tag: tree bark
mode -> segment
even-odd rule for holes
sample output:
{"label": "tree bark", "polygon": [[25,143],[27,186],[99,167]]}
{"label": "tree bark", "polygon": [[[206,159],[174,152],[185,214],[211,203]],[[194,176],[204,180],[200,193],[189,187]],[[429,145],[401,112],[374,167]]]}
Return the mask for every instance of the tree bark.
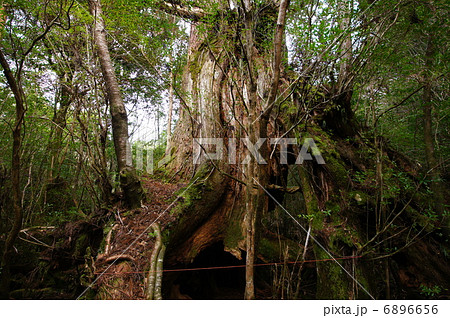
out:
{"label": "tree bark", "polygon": [[[268,138],[267,129],[271,112],[275,105],[277,96],[280,78],[280,69],[282,65],[282,46],[284,39],[284,30],[287,10],[290,2],[289,0],[282,0],[279,6],[275,32],[273,43],[272,77],[270,83],[268,96],[263,109],[258,108],[257,83],[257,76],[258,72],[254,57],[256,50],[253,35],[254,26],[253,18],[256,13],[252,7],[254,5],[249,1],[245,1],[245,16],[246,40],[245,44],[247,54],[248,80],[247,84],[249,88],[247,96],[249,103],[249,118],[247,122],[248,137],[254,145],[260,138]],[[256,161],[255,157],[249,164],[246,172],[247,178],[247,196],[246,211],[247,237],[246,244],[247,248],[246,261],[246,278],[245,299],[255,299],[254,275],[255,253],[257,246],[257,225],[260,220],[260,216],[267,208],[267,198],[264,189],[269,183],[269,173],[267,165]],[[263,144],[260,151],[263,159],[268,157],[268,151],[267,144]]]}
{"label": "tree bark", "polygon": [[142,187],[133,167],[127,161],[128,135],[128,121],[127,114],[111,59],[106,38],[106,32],[100,0],[89,0],[89,6],[90,12],[95,21],[94,28],[94,37],[98,56],[100,61],[102,72],[106,85],[112,121],[112,127],[115,150],[121,182],[121,186],[124,192],[126,201],[129,206],[133,208],[141,206],[141,202],[144,198],[144,193]]}
{"label": "tree bark", "polygon": [[[170,65],[171,69],[170,68],[169,90],[168,95],[169,93],[169,103],[167,129],[166,152],[169,148],[170,140],[171,140],[172,136],[172,123],[173,111],[174,95],[175,75],[173,69],[173,60],[174,60],[172,55],[169,56]],[[175,23],[175,18],[170,16],[169,21],[170,25]]]}
{"label": "tree bark", "polygon": [[[261,39],[255,30],[262,19],[272,22],[270,26],[278,34],[280,23],[275,24],[276,6],[268,10],[252,11],[253,2],[242,0],[235,16],[231,14],[226,26],[219,23],[214,26],[214,33],[201,34],[195,26],[192,30],[187,65],[182,82],[187,98],[171,142],[174,158],[169,167],[186,179],[197,180],[185,195],[180,218],[170,233],[166,265],[190,264],[206,247],[221,241],[226,251],[241,259],[242,251],[246,251],[245,299],[255,299],[255,280],[254,271],[256,259],[267,261],[267,242],[274,229],[270,224],[287,215],[280,216],[265,194],[260,192],[261,186],[266,187],[270,179],[273,188],[285,187],[285,169],[296,178],[294,186],[299,186],[303,195],[290,201],[289,211],[299,226],[304,215],[311,225],[315,242],[314,249],[315,259],[321,260],[314,265],[317,271],[317,287],[314,292],[317,299],[343,299],[373,297],[369,292],[378,291],[384,280],[384,268],[362,258],[352,270],[348,257],[368,252],[364,242],[373,235],[376,206],[373,199],[373,189],[364,188],[354,181],[355,170],[367,172],[367,166],[375,167],[374,146],[355,137],[354,144],[349,144],[343,137],[354,137],[358,127],[353,120],[350,104],[352,86],[348,78],[349,60],[341,72],[343,87],[349,94],[336,95],[340,89],[337,84],[335,91],[321,90],[315,79],[305,83],[318,90],[300,98],[301,88],[294,92],[292,105],[287,98],[282,105],[294,108],[293,113],[282,109],[276,117],[271,112],[272,101],[277,101],[276,62],[276,47],[268,49],[267,43],[268,37]],[[314,138],[324,156],[326,166],[310,162],[297,169],[283,167],[271,157],[268,165],[237,162],[249,153],[241,142],[234,153],[228,149],[228,155],[233,157],[214,161],[208,166],[213,168],[200,173],[202,168],[185,168],[192,160],[192,138],[207,137],[224,139],[224,144],[232,145],[231,139],[247,138],[254,145],[259,138],[278,137],[285,134],[298,139],[306,134]],[[308,116],[301,107],[303,98],[314,102],[322,93],[326,97],[317,101],[331,100],[332,111],[325,114],[328,129],[311,119],[302,127],[298,123],[299,116]],[[267,150],[264,144],[260,149],[261,156],[268,161]],[[282,79],[290,83],[295,80],[287,74],[279,74]],[[401,227],[408,222],[406,217],[396,224]],[[394,165],[383,155],[383,164]],[[288,202],[289,193],[279,194]],[[336,263],[329,258],[344,258]],[[388,203],[398,204],[398,197]],[[348,38],[345,44],[349,47],[351,42]],[[388,239],[396,234],[389,232]],[[373,296],[385,295],[383,291]],[[274,40],[274,44],[283,42]]]}
{"label": "tree bark", "polygon": [[339,28],[344,32],[348,32],[341,44],[340,48],[341,50],[341,59],[338,82],[338,86],[341,93],[352,90],[351,67],[352,69],[352,39],[351,34],[348,29],[351,27],[351,15],[353,8],[353,1],[343,0],[338,0],[338,10],[342,18],[338,19]]}
{"label": "tree bark", "polygon": [[169,96],[169,106],[168,113],[167,132],[167,148],[169,144],[172,136],[172,122],[173,112],[174,92],[174,75],[172,70],[171,69],[170,76]]}

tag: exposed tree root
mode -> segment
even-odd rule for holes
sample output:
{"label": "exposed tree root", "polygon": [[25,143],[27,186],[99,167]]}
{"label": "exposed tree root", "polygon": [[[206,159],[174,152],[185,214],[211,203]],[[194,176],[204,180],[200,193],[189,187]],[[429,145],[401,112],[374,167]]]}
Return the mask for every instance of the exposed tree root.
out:
{"label": "exposed tree root", "polygon": [[165,247],[162,241],[161,231],[160,227],[158,223],[152,224],[152,228],[155,232],[156,236],[156,240],[151,257],[150,266],[147,281],[148,286],[146,292],[146,297],[149,301],[154,299],[158,300],[162,299],[161,288],[161,283],[163,266],[163,262],[165,251]]}
{"label": "exposed tree root", "polygon": [[117,261],[128,261],[135,262],[135,258],[130,255],[124,254],[120,255],[115,255],[108,257],[105,260],[106,255],[104,255],[97,259],[97,261],[103,262],[106,263],[111,263]]}

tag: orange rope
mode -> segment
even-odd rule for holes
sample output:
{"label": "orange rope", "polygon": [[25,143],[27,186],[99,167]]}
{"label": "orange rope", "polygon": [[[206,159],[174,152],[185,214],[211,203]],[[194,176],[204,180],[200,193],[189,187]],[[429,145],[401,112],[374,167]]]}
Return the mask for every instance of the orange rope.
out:
{"label": "orange rope", "polygon": [[[254,266],[264,266],[281,265],[292,264],[299,265],[303,263],[314,263],[321,262],[338,260],[342,260],[357,259],[363,256],[350,256],[348,257],[337,258],[331,259],[311,260],[299,261],[284,262],[274,263],[258,264],[254,264]],[[185,272],[189,271],[212,270],[224,269],[239,268],[244,268],[247,266],[244,264],[242,265],[223,266],[213,267],[187,268],[181,269],[168,269],[160,271],[154,271],[157,272]],[[121,272],[117,273],[109,272],[101,273],[104,274],[114,275],[129,274],[140,274],[149,273],[149,271],[135,271],[133,272]],[[97,275],[98,273],[94,273]]]}

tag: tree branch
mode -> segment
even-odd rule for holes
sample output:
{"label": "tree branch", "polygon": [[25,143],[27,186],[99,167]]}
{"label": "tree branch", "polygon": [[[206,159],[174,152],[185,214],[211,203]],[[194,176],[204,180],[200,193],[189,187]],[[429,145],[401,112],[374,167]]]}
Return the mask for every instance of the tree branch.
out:
{"label": "tree branch", "polygon": [[385,110],[377,116],[374,125],[374,127],[376,127],[378,122],[381,117],[390,111],[396,108],[397,108],[403,104],[422,89],[426,85],[422,85],[411,93],[401,101]]}
{"label": "tree branch", "polygon": [[291,0],[281,0],[280,6],[278,14],[277,24],[274,39],[274,49],[273,76],[272,80],[271,87],[265,110],[262,116],[267,118],[275,105],[276,97],[278,91],[280,75],[280,70],[282,54],[282,47],[284,35],[284,31],[286,20],[286,14]]}
{"label": "tree branch", "polygon": [[207,12],[200,7],[184,4],[179,1],[169,0],[171,1],[161,1],[156,5],[159,9],[169,14],[175,15],[186,19],[194,21],[198,21],[206,16],[207,16]]}

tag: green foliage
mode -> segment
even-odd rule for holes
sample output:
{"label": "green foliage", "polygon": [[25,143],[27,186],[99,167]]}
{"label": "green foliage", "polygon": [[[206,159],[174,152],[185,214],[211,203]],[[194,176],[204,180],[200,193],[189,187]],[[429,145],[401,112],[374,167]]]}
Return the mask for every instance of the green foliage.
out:
{"label": "green foliage", "polygon": [[78,220],[86,218],[86,215],[80,210],[75,207],[66,208],[64,211],[59,210],[55,210],[52,205],[48,204],[45,209],[41,210],[35,217],[35,219],[39,224],[51,226],[57,226],[68,222],[72,222]]}
{"label": "green foliage", "polygon": [[[84,218],[106,202],[118,188],[114,146],[110,129],[109,109],[99,67],[93,52],[91,27],[93,19],[85,2],[59,1],[55,2],[29,1],[2,1],[5,8],[5,23],[2,28],[1,49],[6,56],[13,72],[17,71],[23,56],[34,42],[34,47],[24,62],[20,79],[26,100],[25,128],[23,133],[21,185],[23,192],[24,225],[39,224],[55,225]],[[102,1],[111,54],[114,61],[125,101],[131,106],[160,114],[170,72],[174,73],[176,90],[180,83],[180,76],[186,56],[187,35],[184,24],[152,8],[153,1]],[[5,77],[0,73],[0,143],[1,147],[0,160],[1,168],[9,169],[12,145],[11,131],[15,120],[15,100],[7,85]],[[151,144],[156,162],[165,154],[165,134],[161,141]],[[57,14],[61,3],[63,11],[57,23],[42,39],[38,38],[43,32],[51,18]],[[8,190],[2,186],[0,190]]]}
{"label": "green foliage", "polygon": [[429,287],[425,285],[422,284],[420,287],[421,290],[420,293],[426,296],[430,297],[434,297],[439,295],[443,290],[443,289],[441,286],[435,285],[431,287]]}
{"label": "green foliage", "polygon": [[[377,133],[385,136],[390,140],[393,147],[425,165],[425,158],[423,140],[423,104],[422,99],[423,91],[419,88],[424,84],[425,76],[429,76],[432,80],[433,92],[432,100],[433,106],[433,116],[437,157],[446,158],[450,153],[449,141],[450,137],[449,131],[445,127],[449,127],[449,109],[448,104],[450,83],[447,76],[449,69],[448,45],[449,41],[448,22],[448,5],[445,1],[440,0],[431,2],[414,2],[406,4],[395,14],[389,13],[388,1],[379,1],[373,9],[372,15],[391,14],[395,21],[372,49],[367,64],[357,80],[354,101],[358,116],[368,127],[375,124],[374,119],[380,116],[376,127]],[[435,51],[431,71],[428,75],[425,65],[425,55],[430,38]]]}

